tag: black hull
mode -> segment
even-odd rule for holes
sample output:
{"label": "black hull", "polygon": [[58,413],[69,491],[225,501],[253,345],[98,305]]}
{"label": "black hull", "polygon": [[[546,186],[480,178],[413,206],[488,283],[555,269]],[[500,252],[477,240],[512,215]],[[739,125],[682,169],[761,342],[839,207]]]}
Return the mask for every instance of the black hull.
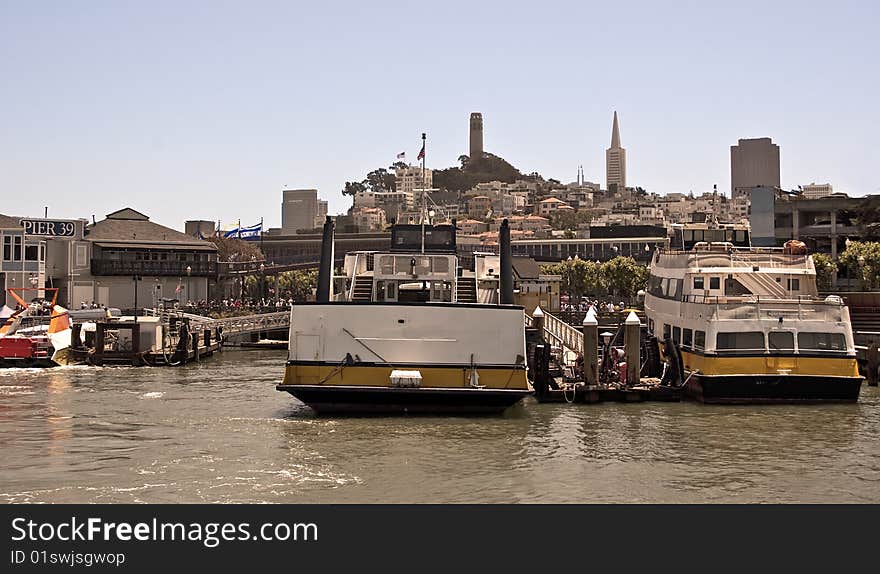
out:
{"label": "black hull", "polygon": [[709,376],[694,374],[689,380],[685,389],[687,395],[701,402],[709,404],[757,404],[818,403],[846,403],[857,402],[863,378],[859,377],[840,377],[797,375],[769,375]]}
{"label": "black hull", "polygon": [[359,414],[497,414],[514,405],[527,395],[529,391],[511,390],[473,389],[370,387],[353,387],[302,385],[277,385],[277,390],[288,392],[320,414],[334,413]]}
{"label": "black hull", "polygon": [[50,358],[0,358],[0,368],[51,368],[60,366]]}

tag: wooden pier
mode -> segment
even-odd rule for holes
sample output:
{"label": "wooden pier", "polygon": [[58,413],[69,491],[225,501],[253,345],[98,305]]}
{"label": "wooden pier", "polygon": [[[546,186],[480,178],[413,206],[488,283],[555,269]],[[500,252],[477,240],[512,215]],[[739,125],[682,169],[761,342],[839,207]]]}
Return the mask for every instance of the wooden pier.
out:
{"label": "wooden pier", "polygon": [[660,385],[658,380],[645,380],[645,384],[629,387],[622,386],[588,385],[581,383],[559,383],[556,388],[549,388],[539,396],[536,391],[536,399],[542,403],[565,403],[594,404],[604,402],[620,402],[624,403],[653,401],[666,402],[677,402],[681,400],[682,394],[680,389]]}
{"label": "wooden pier", "polygon": [[[94,332],[87,334],[85,345],[81,341],[81,324],[72,326],[72,346],[67,350],[63,362],[67,364],[84,364],[96,366],[177,366],[203,360],[222,350],[223,343],[220,330],[214,329],[191,330],[188,320],[160,324],[154,323],[144,330],[145,322],[133,321],[120,322],[107,320],[96,323]],[[161,341],[144,341],[144,335],[158,325]]]}

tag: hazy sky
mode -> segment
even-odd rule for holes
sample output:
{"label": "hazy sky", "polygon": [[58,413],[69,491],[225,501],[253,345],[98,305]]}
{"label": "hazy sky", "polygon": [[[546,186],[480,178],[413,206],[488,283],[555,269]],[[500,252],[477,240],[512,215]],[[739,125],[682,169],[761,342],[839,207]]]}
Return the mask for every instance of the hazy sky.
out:
{"label": "hazy sky", "polygon": [[581,163],[589,180],[604,183],[604,150],[609,145],[613,110],[619,113],[622,144],[627,150],[628,182],[656,192],[729,190],[729,148],[738,138],[770,136],[781,148],[782,186],[789,188],[816,180],[854,195],[880,192],[880,76],[879,3],[872,0],[823,2],[528,1],[315,2],[63,1],[0,0],[0,213],[40,217],[46,205],[52,218],[98,217],[127,205],[178,229],[189,218],[280,225],[281,189],[315,187],[336,214],[351,205],[339,192],[346,180],[359,180],[372,168],[390,165],[401,150],[414,163],[423,130],[428,133],[428,167],[449,167],[466,151],[469,112],[483,112],[485,148],[525,171],[572,182]]}

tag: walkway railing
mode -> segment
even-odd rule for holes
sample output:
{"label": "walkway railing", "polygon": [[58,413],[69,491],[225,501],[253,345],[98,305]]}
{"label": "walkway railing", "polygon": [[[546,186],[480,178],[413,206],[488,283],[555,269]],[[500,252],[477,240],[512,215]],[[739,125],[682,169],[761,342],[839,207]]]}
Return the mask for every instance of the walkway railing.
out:
{"label": "walkway railing", "polygon": [[150,316],[159,316],[166,322],[172,317],[189,319],[191,329],[221,328],[224,338],[234,335],[244,335],[268,331],[287,330],[290,325],[290,311],[288,310],[271,313],[266,313],[217,319],[204,316],[191,314],[179,311],[145,309],[144,314]]}
{"label": "walkway railing", "polygon": [[[583,334],[575,328],[569,325],[560,319],[545,311],[544,314],[544,326],[545,336],[548,336],[552,343],[564,349],[580,355],[584,349]],[[524,324],[529,327],[533,326],[533,318],[525,312],[524,317]]]}

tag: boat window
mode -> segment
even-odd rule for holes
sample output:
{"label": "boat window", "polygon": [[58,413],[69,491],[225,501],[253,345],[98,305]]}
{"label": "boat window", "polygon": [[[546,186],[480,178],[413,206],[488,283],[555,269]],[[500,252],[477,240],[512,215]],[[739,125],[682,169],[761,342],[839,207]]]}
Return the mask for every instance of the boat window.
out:
{"label": "boat window", "polygon": [[701,276],[697,276],[693,278],[693,288],[701,290],[704,289],[704,278]]}
{"label": "boat window", "polygon": [[390,300],[395,300],[396,298],[396,283],[392,282],[388,282],[387,287],[387,299]]}
{"label": "boat window", "polygon": [[449,260],[445,257],[434,257],[433,260],[433,273],[439,273],[446,274],[449,270]]}
{"label": "boat window", "polygon": [[394,260],[394,256],[381,256],[379,261],[380,269],[380,274],[385,275],[389,275],[393,274]]}
{"label": "boat window", "polygon": [[725,350],[740,350],[765,351],[764,332],[732,332],[726,333],[722,332],[717,334],[716,341],[716,350],[720,351]]}
{"label": "boat window", "polygon": [[768,334],[768,340],[770,351],[787,350],[794,350],[794,335],[792,332],[784,331],[773,331]]}
{"label": "boat window", "polygon": [[720,278],[718,277],[710,277],[709,282],[709,288],[712,289],[720,289]]}
{"label": "boat window", "polygon": [[663,327],[663,339],[666,340],[670,338],[671,334],[671,326],[668,324],[664,324]]}
{"label": "boat window", "polygon": [[376,301],[385,301],[385,293],[386,281],[376,281]]}
{"label": "boat window", "polygon": [[673,338],[674,342],[681,344],[681,328],[676,326],[677,327],[673,327]]}
{"label": "boat window", "polygon": [[693,343],[693,329],[683,328],[682,339],[681,345],[685,347],[692,347]]}
{"label": "boat window", "polygon": [[798,346],[800,350],[842,351],[846,350],[845,338],[843,333],[800,332],[798,335]]}
{"label": "boat window", "polygon": [[694,336],[694,347],[698,349],[705,349],[705,331],[696,330]]}
{"label": "boat window", "polygon": [[799,281],[798,277],[793,279],[788,279],[788,290],[792,291],[796,291],[800,290]]}

